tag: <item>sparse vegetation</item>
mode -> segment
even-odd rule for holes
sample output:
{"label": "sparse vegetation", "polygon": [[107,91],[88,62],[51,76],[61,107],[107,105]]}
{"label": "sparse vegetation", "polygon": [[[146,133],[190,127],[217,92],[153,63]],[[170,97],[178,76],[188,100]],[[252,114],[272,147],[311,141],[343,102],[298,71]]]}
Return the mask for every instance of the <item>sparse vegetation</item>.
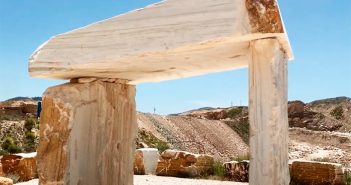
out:
{"label": "sparse vegetation", "polygon": [[9,154],[8,153],[7,151],[0,149],[0,156],[5,155]]}
{"label": "sparse vegetation", "polygon": [[39,119],[36,123],[36,127],[39,131],[40,127],[40,121]]}
{"label": "sparse vegetation", "polygon": [[15,144],[11,145],[7,148],[7,150],[10,154],[11,153],[19,153],[23,151],[23,149],[19,146]]}
{"label": "sparse vegetation", "polygon": [[343,108],[342,106],[338,106],[336,107],[331,111],[330,115],[332,115],[335,119],[339,120],[344,119]]}
{"label": "sparse vegetation", "polygon": [[32,131],[33,129],[38,127],[38,125],[39,125],[37,120],[32,118],[27,118],[24,125],[25,131],[25,138],[23,147],[26,152],[32,152],[36,151],[36,144],[37,146],[36,139],[37,137],[35,133]]}
{"label": "sparse vegetation", "polygon": [[162,142],[158,142],[156,145],[156,147],[160,153],[161,153],[166,150],[170,148],[170,145],[169,147],[168,143],[161,141]]}
{"label": "sparse vegetation", "polygon": [[6,137],[3,141],[1,146],[5,154],[6,152],[9,153],[17,153],[22,152],[22,148],[17,145],[13,138],[8,136],[9,137]]}
{"label": "sparse vegetation", "polygon": [[30,118],[26,119],[24,126],[26,130],[30,131],[34,128],[36,127],[36,120],[33,119],[33,118]]}
{"label": "sparse vegetation", "polygon": [[351,169],[347,169],[349,170],[345,170],[345,176],[344,174],[345,178],[346,185],[351,185]]}
{"label": "sparse vegetation", "polygon": [[15,121],[19,121],[23,118],[21,116],[14,114],[4,114],[0,113],[0,121],[2,120]]}
{"label": "sparse vegetation", "polygon": [[20,177],[18,175],[14,174],[9,174],[8,173],[7,178],[12,179],[14,184],[18,183],[19,181],[20,183]]}
{"label": "sparse vegetation", "polygon": [[228,117],[233,119],[238,117],[243,111],[243,107],[237,107],[230,109],[228,112]]}
{"label": "sparse vegetation", "polygon": [[26,135],[26,139],[31,142],[34,142],[36,138],[35,133],[33,132],[29,131],[25,133]]}
{"label": "sparse vegetation", "polygon": [[[32,130],[36,128],[37,128],[37,123],[36,119],[32,118],[27,118],[24,123],[24,125],[25,139],[23,140],[21,145],[17,145],[19,141],[14,139],[13,136],[9,135],[2,140],[0,155],[2,155],[10,153],[17,153],[25,151],[26,152],[34,152],[36,149],[36,135]],[[12,119],[12,120],[17,117],[14,115],[6,115],[11,117],[5,118],[8,119]]]}
{"label": "sparse vegetation", "polygon": [[225,171],[224,167],[222,163],[218,161],[216,161],[213,165],[213,172],[214,176],[221,177],[219,178],[224,178],[225,176]]}
{"label": "sparse vegetation", "polygon": [[319,157],[321,158],[317,158],[313,159],[313,161],[322,162],[328,162],[329,163],[333,161],[328,157]]}
{"label": "sparse vegetation", "polygon": [[2,143],[1,147],[6,150],[8,148],[9,148],[10,145],[14,144],[14,142],[13,138],[8,136],[8,137],[5,138]]}
{"label": "sparse vegetation", "polygon": [[229,121],[225,122],[225,123],[233,129],[242,139],[248,146],[249,144],[249,132],[250,128],[249,121],[246,119],[241,119],[240,122]]}
{"label": "sparse vegetation", "polygon": [[249,153],[246,153],[239,155],[235,157],[231,158],[231,160],[240,162],[246,160],[250,160],[250,154]]}
{"label": "sparse vegetation", "polygon": [[155,148],[157,148],[159,151],[161,153],[166,150],[170,148],[169,144],[166,142],[161,140],[156,137],[150,132],[147,131],[143,129],[140,129],[138,133],[138,140],[143,142],[150,147]]}

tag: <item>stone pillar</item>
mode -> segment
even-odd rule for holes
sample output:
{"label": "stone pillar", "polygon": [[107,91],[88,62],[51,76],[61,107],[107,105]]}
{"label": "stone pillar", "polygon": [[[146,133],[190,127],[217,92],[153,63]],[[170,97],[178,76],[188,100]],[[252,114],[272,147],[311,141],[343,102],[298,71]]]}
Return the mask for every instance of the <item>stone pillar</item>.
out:
{"label": "stone pillar", "polygon": [[249,109],[250,131],[250,170],[249,181],[250,185],[288,185],[290,180],[288,166],[288,127],[287,104],[287,58],[279,43],[276,39],[264,39],[251,42],[251,59],[249,63]]}
{"label": "stone pillar", "polygon": [[122,83],[118,81],[105,82],[101,80],[88,80],[87,83],[69,83],[53,87],[47,89],[43,96],[43,108],[41,116],[40,135],[40,140],[38,150],[38,165],[40,184],[45,185],[63,184],[72,185],[133,185],[133,174],[134,140],[136,136],[137,129],[135,103],[135,86]]}

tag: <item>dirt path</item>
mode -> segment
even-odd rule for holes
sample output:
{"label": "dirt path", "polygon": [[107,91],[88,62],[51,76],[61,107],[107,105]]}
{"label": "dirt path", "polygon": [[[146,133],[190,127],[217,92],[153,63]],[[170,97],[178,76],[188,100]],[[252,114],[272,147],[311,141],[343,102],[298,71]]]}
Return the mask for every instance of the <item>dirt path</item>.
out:
{"label": "dirt path", "polygon": [[134,185],[177,185],[175,184],[182,185],[248,185],[248,183],[243,183],[224,181],[204,180],[200,179],[186,179],[182,178],[166,177],[165,177],[146,175],[142,176],[136,175],[134,177]]}
{"label": "dirt path", "polygon": [[[243,183],[224,181],[202,180],[198,179],[186,179],[182,178],[166,177],[155,176],[147,175],[135,175],[134,178],[134,185],[185,185],[248,185],[248,183]],[[30,181],[22,183],[17,183],[17,185],[38,185],[38,181],[39,180],[35,179]]]}

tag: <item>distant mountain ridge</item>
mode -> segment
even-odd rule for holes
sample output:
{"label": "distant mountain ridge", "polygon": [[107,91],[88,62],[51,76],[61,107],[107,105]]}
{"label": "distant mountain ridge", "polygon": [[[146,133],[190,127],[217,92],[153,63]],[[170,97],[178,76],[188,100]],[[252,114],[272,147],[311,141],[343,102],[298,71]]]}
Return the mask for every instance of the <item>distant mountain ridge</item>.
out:
{"label": "distant mountain ridge", "polygon": [[22,97],[18,96],[20,97],[15,97],[4,101],[42,101],[42,97]]}
{"label": "distant mountain ridge", "polygon": [[307,104],[316,105],[314,104],[329,103],[337,103],[335,104],[342,102],[351,102],[351,98],[349,97],[343,96],[339,96],[341,97],[329,98],[318,100],[313,101]]}

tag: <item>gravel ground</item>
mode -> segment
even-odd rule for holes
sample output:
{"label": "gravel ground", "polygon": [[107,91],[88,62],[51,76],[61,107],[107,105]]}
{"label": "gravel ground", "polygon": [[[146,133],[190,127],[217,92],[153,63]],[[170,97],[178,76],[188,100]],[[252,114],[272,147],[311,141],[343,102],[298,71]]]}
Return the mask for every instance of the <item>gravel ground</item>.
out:
{"label": "gravel ground", "polygon": [[[186,179],[182,178],[166,177],[147,175],[135,175],[134,178],[134,185],[176,185],[174,184],[183,185],[248,185],[248,183],[243,183],[224,181],[205,180],[195,179]],[[38,179],[35,179],[30,181],[21,183],[17,183],[17,185],[38,185]]]}

